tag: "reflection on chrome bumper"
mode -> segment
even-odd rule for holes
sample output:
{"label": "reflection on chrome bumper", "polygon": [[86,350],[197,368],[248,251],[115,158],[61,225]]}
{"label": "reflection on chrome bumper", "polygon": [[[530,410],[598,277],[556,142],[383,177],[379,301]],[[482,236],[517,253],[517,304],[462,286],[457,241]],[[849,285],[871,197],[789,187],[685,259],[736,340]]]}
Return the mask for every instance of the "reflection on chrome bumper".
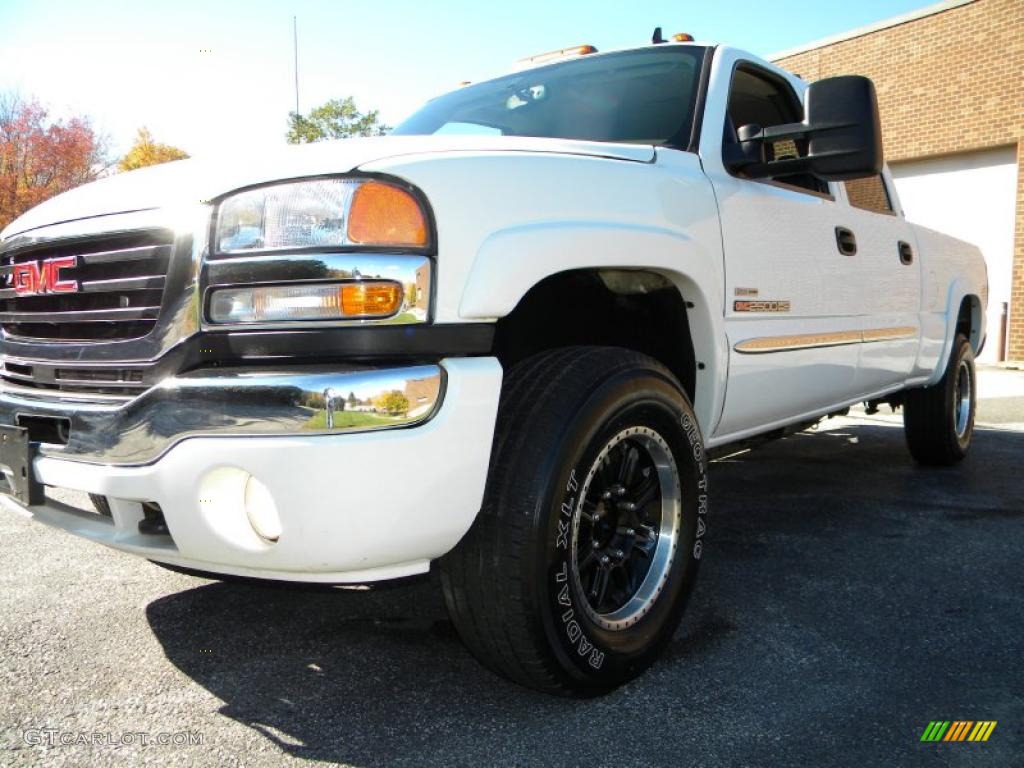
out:
{"label": "reflection on chrome bumper", "polygon": [[16,424],[28,417],[55,417],[70,421],[67,445],[41,444],[39,454],[103,464],[142,464],[151,462],[183,439],[200,436],[331,434],[399,428],[417,425],[429,420],[439,408],[443,396],[444,370],[436,364],[386,369],[347,369],[320,367],[200,370],[169,378],[134,399],[114,404],[63,399],[62,393],[28,394],[22,389],[0,388],[0,424]]}

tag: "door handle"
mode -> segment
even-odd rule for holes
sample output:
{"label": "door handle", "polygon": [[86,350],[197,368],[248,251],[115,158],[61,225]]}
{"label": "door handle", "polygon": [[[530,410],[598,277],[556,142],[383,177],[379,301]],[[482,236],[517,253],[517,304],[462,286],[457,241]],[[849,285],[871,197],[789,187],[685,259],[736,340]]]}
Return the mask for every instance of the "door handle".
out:
{"label": "door handle", "polygon": [[845,227],[837,226],[835,229],[836,240],[838,249],[843,255],[850,256],[857,254],[856,238],[853,232]]}
{"label": "door handle", "polygon": [[904,241],[899,241],[898,246],[899,257],[901,265],[912,265],[914,257],[912,248],[910,244]]}

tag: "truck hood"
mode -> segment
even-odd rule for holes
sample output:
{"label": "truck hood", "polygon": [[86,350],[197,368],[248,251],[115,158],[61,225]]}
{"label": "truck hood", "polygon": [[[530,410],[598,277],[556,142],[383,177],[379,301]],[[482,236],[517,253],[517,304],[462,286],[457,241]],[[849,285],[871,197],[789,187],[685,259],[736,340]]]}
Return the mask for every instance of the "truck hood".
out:
{"label": "truck hood", "polygon": [[458,152],[515,152],[572,154],[636,162],[653,162],[656,156],[653,146],[541,138],[442,136],[388,136],[384,137],[349,139],[294,146],[273,147],[266,151],[178,161],[103,178],[52,198],[30,210],[9,224],[0,235],[1,239],[53,224],[106,215],[186,205],[210,200],[240,187],[282,179],[349,172],[364,164],[401,155]]}

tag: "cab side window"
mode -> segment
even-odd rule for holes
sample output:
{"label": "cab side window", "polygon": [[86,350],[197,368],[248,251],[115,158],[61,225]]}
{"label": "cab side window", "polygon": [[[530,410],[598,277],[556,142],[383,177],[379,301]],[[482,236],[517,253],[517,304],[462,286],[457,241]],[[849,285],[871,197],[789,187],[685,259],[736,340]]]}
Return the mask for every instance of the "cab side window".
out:
{"label": "cab side window", "polygon": [[885,183],[880,173],[870,177],[853,180],[844,181],[847,197],[850,204],[855,207],[870,211],[882,213],[893,213],[894,211]]}
{"label": "cab side window", "polygon": [[[798,122],[802,119],[802,109],[796,95],[786,82],[759,68],[752,66],[740,66],[733,74],[723,141],[725,145],[737,143],[737,129],[745,125],[756,124],[762,127]],[[806,151],[806,142],[787,139],[766,143],[766,160],[771,160],[802,156]],[[772,180],[820,193],[828,193],[828,184],[809,174],[799,174],[776,177]]]}

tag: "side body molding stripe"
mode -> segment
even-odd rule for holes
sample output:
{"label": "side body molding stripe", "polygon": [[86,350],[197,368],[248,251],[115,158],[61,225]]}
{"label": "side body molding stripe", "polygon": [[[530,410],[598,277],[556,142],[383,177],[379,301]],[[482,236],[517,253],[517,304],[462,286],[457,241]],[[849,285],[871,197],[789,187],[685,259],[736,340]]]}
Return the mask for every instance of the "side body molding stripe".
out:
{"label": "side body molding stripe", "polygon": [[888,341],[910,338],[917,334],[917,329],[909,326],[861,330],[776,336],[754,338],[739,342],[734,347],[734,351],[745,354],[756,354],[852,344]]}

